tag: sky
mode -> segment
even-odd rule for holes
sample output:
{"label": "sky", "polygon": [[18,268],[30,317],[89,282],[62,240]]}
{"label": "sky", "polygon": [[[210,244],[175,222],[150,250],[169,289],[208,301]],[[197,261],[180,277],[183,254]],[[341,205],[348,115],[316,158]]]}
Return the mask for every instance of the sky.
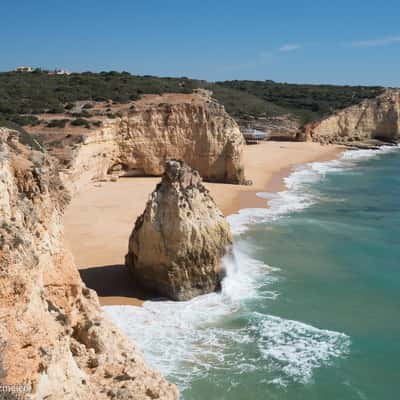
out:
{"label": "sky", "polygon": [[141,75],[184,76],[212,81],[238,79],[264,80],[269,79],[281,82],[304,83],[358,84],[392,86],[400,86],[400,0],[360,1],[326,0],[241,0],[203,0],[199,1],[189,0],[51,0],[0,0],[0,71],[11,70],[20,65],[46,68],[65,68],[75,72],[112,70],[123,71]]}

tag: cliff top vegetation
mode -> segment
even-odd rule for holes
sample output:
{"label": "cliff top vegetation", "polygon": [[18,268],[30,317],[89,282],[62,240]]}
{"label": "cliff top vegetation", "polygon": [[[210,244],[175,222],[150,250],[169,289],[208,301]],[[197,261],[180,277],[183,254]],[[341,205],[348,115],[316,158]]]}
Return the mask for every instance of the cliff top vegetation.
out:
{"label": "cliff top vegetation", "polygon": [[364,99],[374,97],[383,92],[383,87],[316,85],[278,83],[271,81],[236,81],[211,82],[190,79],[185,77],[177,78],[132,75],[127,72],[117,72],[113,71],[96,73],[88,72],[65,75],[51,75],[36,69],[33,73],[7,72],[0,73],[0,124],[4,125],[8,120],[19,125],[33,125],[39,122],[35,114],[68,112],[76,101],[101,101],[110,100],[115,103],[126,103],[140,98],[141,94],[189,93],[198,88],[205,88],[213,91],[213,95],[233,117],[242,122],[254,118],[264,118],[276,116],[289,115],[299,120],[302,124],[316,120],[336,110],[358,103]]}

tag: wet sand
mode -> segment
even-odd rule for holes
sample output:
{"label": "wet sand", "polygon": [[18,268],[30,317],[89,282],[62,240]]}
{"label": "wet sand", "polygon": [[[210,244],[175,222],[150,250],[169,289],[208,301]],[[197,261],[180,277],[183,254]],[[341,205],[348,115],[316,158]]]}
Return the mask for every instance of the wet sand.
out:
{"label": "wet sand", "polygon": [[[64,220],[66,245],[71,249],[83,279],[87,286],[97,291],[102,305],[119,304],[139,305],[145,300],[152,297],[152,293],[147,293],[135,287],[124,265],[124,257],[127,251],[128,239],[136,219],[144,209],[147,198],[161,178],[123,178],[118,181],[99,184],[94,183],[88,186],[73,199],[65,214]],[[322,146],[315,143],[293,142],[263,142],[256,145],[246,146],[244,159],[246,178],[252,180],[253,185],[249,186],[209,183],[205,183],[217,204],[226,215],[234,213],[240,209],[266,207],[267,201],[256,196],[256,192],[277,192],[284,189],[284,177],[288,175],[295,166],[309,162],[330,160],[337,157],[343,149],[337,146]]]}

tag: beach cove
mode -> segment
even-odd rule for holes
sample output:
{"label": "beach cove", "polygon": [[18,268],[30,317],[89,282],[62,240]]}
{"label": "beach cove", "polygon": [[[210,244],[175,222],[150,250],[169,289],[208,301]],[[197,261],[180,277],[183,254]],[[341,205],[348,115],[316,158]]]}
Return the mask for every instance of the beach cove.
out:
{"label": "beach cove", "polygon": [[[380,150],[343,150],[339,148],[322,147],[324,153],[312,158],[300,151],[303,163],[277,170],[265,181],[264,192],[257,186],[235,194],[235,202],[245,206],[228,217],[235,236],[234,257],[223,259],[228,276],[223,282],[222,292],[201,296],[187,302],[131,301],[123,297],[111,300],[118,302],[104,307],[109,316],[144,353],[147,361],[180,387],[184,400],[201,400],[205,394],[211,399],[233,399],[269,397],[283,399],[358,399],[389,398],[397,384],[395,362],[399,349],[395,338],[400,329],[395,318],[398,299],[395,288],[398,277],[395,264],[395,248],[385,239],[391,230],[394,239],[398,214],[390,188],[396,187],[398,158],[398,147],[384,147]],[[390,216],[372,205],[377,201],[395,213]],[[375,383],[366,379],[372,368],[376,377]],[[260,200],[269,202],[269,208],[257,208]],[[374,303],[365,308],[363,304],[369,297]],[[286,144],[274,143],[283,153]],[[255,196],[257,203],[244,203]],[[383,355],[387,350],[392,354],[387,360]],[[252,146],[250,152],[260,149]],[[143,305],[134,308],[130,304]],[[368,199],[362,193],[369,193]]]}
{"label": "beach cove", "polygon": [[[92,183],[74,197],[64,216],[65,240],[73,255],[82,277],[88,287],[95,289],[99,296],[101,305],[139,305],[151,295],[134,286],[124,265],[124,259],[127,249],[128,238],[137,218],[143,211],[149,195],[161,179],[156,177],[122,178],[116,182]],[[285,188],[284,179],[295,167],[305,163],[326,161],[338,157],[343,150],[341,146],[299,142],[267,142],[245,147],[244,161],[247,178],[254,183],[249,186],[213,183],[205,183],[217,205],[226,216],[233,214],[242,209],[267,207],[266,199],[259,197],[257,193],[277,193]]]}

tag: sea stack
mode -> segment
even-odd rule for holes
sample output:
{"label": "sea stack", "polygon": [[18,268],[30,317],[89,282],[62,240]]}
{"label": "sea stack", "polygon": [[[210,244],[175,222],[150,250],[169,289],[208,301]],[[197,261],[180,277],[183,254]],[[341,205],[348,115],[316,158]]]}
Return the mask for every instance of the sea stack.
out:
{"label": "sea stack", "polygon": [[172,160],[166,162],[164,176],[151,195],[142,215],[138,217],[130,237],[126,264],[135,279],[138,283],[162,296],[175,300],[187,300],[199,295],[219,290],[223,272],[221,268],[221,260],[233,241],[228,223],[203,184],[199,173],[181,161]]}

